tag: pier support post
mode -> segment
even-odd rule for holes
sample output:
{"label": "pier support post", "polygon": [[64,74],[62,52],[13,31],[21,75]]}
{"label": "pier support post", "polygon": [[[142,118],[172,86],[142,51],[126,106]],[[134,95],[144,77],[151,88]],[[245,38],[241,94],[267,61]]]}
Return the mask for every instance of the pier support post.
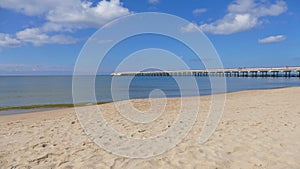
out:
{"label": "pier support post", "polygon": [[284,71],[284,77],[291,77],[291,71]]}
{"label": "pier support post", "polygon": [[256,70],[254,73],[255,78],[256,77],[257,77],[258,72]]}

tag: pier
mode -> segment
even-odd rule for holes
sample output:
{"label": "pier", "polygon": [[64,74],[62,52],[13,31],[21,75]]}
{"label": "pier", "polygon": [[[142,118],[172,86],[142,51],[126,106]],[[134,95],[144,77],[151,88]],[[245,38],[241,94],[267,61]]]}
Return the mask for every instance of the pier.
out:
{"label": "pier", "polygon": [[115,72],[110,75],[115,76],[210,76],[231,77],[300,77],[300,67],[278,67],[274,68],[244,68],[222,69],[218,69],[196,70],[187,70],[165,71],[158,71],[126,72]]}

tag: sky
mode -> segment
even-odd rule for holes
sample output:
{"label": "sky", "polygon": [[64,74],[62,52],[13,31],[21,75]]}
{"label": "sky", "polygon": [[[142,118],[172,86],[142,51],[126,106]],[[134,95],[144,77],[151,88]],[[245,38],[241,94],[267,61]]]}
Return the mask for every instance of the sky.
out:
{"label": "sky", "polygon": [[[202,30],[214,46],[225,68],[250,67],[264,67],[299,66],[300,60],[300,1],[294,0],[190,0],[183,1],[179,0],[113,0],[109,1],[85,0],[42,0],[0,0],[0,75],[45,74],[72,74],[74,66],[81,50],[90,36],[106,24],[113,20],[125,16],[145,12],[158,12],[170,14],[180,17],[191,22],[181,29],[185,32],[193,32],[195,28]],[[107,61],[101,65],[101,73],[112,73],[119,62],[124,58],[137,50],[155,47],[171,51],[178,56],[194,69],[201,69],[201,63],[187,50],[179,44],[165,37],[158,37],[154,35],[144,35],[146,36],[132,38],[118,45],[114,49],[107,57]]]}

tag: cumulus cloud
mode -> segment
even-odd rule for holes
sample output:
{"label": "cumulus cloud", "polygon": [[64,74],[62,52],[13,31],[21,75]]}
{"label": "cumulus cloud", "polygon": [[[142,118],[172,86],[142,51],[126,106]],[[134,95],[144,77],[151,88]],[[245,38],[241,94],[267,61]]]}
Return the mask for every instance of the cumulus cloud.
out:
{"label": "cumulus cloud", "polygon": [[[114,19],[132,13],[127,8],[123,7],[121,2],[118,0],[113,0],[109,1],[103,0],[94,4],[92,2],[77,0],[28,0],[24,1],[14,0],[0,0],[0,8],[5,8],[19,12],[29,16],[42,16],[46,22],[40,27],[28,28],[22,31],[16,33],[15,38],[11,38],[13,35],[8,35],[0,37],[0,46],[12,46],[22,42],[31,43],[35,45],[39,45],[55,43],[60,44],[68,44],[75,43],[79,40],[70,36],[62,35],[60,32],[73,32],[79,29],[90,28],[99,28],[108,22]],[[57,35],[49,35],[60,31]]]}
{"label": "cumulus cloud", "polygon": [[60,6],[49,12],[46,17],[48,21],[48,25],[52,23],[52,25],[56,25],[56,30],[59,24],[62,27],[74,29],[89,28],[98,28],[109,21],[118,17],[130,14],[128,9],[121,6],[120,0],[112,0],[110,1],[100,1],[96,6],[92,6],[92,2],[80,2],[72,6],[72,8],[67,8],[63,6]]}
{"label": "cumulus cloud", "polygon": [[17,39],[13,38],[8,34],[6,34],[0,33],[0,47],[19,47],[21,45],[21,41]]}
{"label": "cumulus cloud", "polygon": [[208,10],[205,8],[199,8],[194,10],[193,9],[193,14],[196,15],[201,14],[199,13],[204,13]]}
{"label": "cumulus cloud", "polygon": [[59,34],[57,35],[50,36],[42,32],[41,31],[40,29],[36,28],[29,28],[22,31],[16,33],[16,34],[13,38],[12,36],[8,34],[0,33],[0,47],[12,47],[10,48],[22,46],[27,43],[30,43],[36,46],[40,46],[46,44],[73,44],[79,41],[79,39],[69,36]]}
{"label": "cumulus cloud", "polygon": [[284,1],[280,0],[273,4],[266,1],[257,2],[253,0],[236,0],[228,6],[227,10],[227,14],[222,18],[213,22],[200,25],[199,28],[205,32],[216,34],[231,34],[235,33],[249,30],[255,28],[263,23],[262,18],[268,16],[276,16],[281,14],[288,10],[287,5]]}
{"label": "cumulus cloud", "polygon": [[183,27],[181,27],[181,31],[184,32],[197,32],[195,31],[199,30],[197,25],[193,23],[189,23],[189,24]]}
{"label": "cumulus cloud", "polygon": [[259,43],[270,43],[279,42],[285,40],[287,37],[283,35],[278,35],[274,36],[271,36],[261,39],[258,40]]}
{"label": "cumulus cloud", "polygon": [[31,43],[36,46],[40,46],[46,44],[72,44],[77,42],[79,40],[76,38],[74,38],[70,36],[62,35],[56,35],[50,36],[40,31],[40,29],[36,28],[29,28],[22,31],[16,33],[16,38],[23,42]]}

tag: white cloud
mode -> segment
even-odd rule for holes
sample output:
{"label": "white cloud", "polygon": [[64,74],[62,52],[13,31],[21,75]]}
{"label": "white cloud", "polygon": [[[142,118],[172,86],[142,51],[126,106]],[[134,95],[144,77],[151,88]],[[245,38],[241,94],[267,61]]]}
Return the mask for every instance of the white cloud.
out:
{"label": "white cloud", "polygon": [[16,33],[16,38],[23,42],[31,43],[36,46],[40,46],[46,44],[72,44],[77,42],[79,40],[70,36],[60,35],[56,35],[50,36],[40,31],[40,29],[36,28],[29,28],[22,31]]}
{"label": "white cloud", "polygon": [[0,7],[3,8],[9,9],[26,14],[31,16],[36,15],[43,15],[46,21],[45,25],[43,27],[44,31],[61,31],[73,29],[90,28],[98,28],[109,21],[118,17],[130,14],[129,10],[127,8],[123,7],[119,0],[113,0],[109,1],[103,0],[94,5],[90,2],[86,1],[74,0],[29,0],[24,1],[16,0],[0,0]]}
{"label": "white cloud", "polygon": [[193,23],[189,23],[189,24],[183,27],[181,27],[181,32],[195,32],[199,30],[197,27],[199,27],[197,25]]}
{"label": "white cloud", "polygon": [[148,3],[153,4],[158,4],[159,2],[159,0],[148,0]]}
{"label": "white cloud", "polygon": [[199,28],[205,32],[207,32],[215,34],[230,34],[245,31],[250,29],[262,23],[257,19],[259,18],[255,17],[254,17],[250,14],[247,13],[243,14],[229,14],[225,16],[222,20],[219,20],[210,24],[206,24],[200,25],[200,27]]}
{"label": "white cloud", "polygon": [[0,47],[17,47],[21,45],[21,41],[17,39],[11,37],[10,35],[6,34],[0,33]]}
{"label": "white cloud", "polygon": [[60,6],[49,12],[46,17],[48,21],[47,25],[49,30],[49,25],[54,26],[54,30],[59,30],[59,26],[66,29],[70,29],[93,28],[99,28],[106,23],[116,18],[130,14],[128,9],[121,6],[120,0],[112,0],[110,1],[100,1],[96,6],[92,6],[92,2],[82,2],[74,4],[71,8],[67,8],[64,6]]}
{"label": "white cloud", "polygon": [[214,34],[231,34],[235,33],[249,30],[254,28],[262,24],[263,22],[260,18],[267,16],[276,16],[281,14],[287,10],[287,6],[284,1],[280,0],[273,4],[271,4],[265,1],[256,2],[253,0],[236,0],[228,6],[227,10],[227,14],[221,19],[215,21],[211,23],[205,24],[200,25],[199,28],[204,31]]}
{"label": "white cloud", "polygon": [[90,28],[99,28],[108,22],[114,19],[132,13],[127,8],[123,7],[121,2],[118,0],[111,0],[109,1],[103,0],[95,4],[87,1],[75,0],[28,0],[24,1],[16,0],[0,0],[0,8],[4,8],[16,11],[31,16],[41,16],[45,19],[45,23],[40,27],[28,28],[22,31],[16,33],[16,38],[11,38],[11,35],[8,35],[0,37],[0,46],[12,46],[22,42],[31,43],[35,45],[39,45],[55,43],[60,44],[67,44],[76,43],[78,39],[68,36],[63,35],[60,33],[57,35],[52,35],[56,32],[73,32],[79,29]]}
{"label": "white cloud", "polygon": [[279,35],[275,36],[271,36],[261,39],[258,40],[259,43],[270,43],[279,42],[285,40],[287,37],[283,35]]}
{"label": "white cloud", "polygon": [[204,13],[208,10],[205,8],[199,8],[194,10],[193,9],[193,14],[196,15],[201,14],[199,13]]}

